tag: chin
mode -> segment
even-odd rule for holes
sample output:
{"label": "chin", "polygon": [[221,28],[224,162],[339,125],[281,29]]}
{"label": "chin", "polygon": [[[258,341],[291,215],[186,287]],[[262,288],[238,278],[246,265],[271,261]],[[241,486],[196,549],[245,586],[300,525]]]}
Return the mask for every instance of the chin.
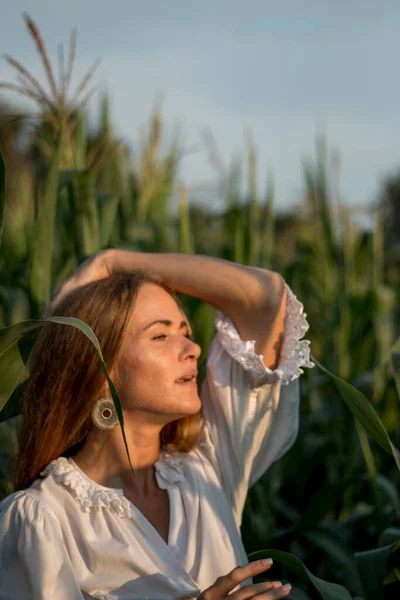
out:
{"label": "chin", "polygon": [[177,418],[182,418],[186,416],[190,416],[198,413],[202,409],[202,404],[200,398],[197,393],[196,396],[189,398],[190,397],[182,398],[179,402],[177,408],[179,411],[179,417]]}

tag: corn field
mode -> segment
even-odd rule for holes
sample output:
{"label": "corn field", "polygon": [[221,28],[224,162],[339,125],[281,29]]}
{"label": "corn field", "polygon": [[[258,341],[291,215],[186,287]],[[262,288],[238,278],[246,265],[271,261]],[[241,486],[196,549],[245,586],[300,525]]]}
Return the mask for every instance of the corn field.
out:
{"label": "corn field", "polygon": [[[0,163],[0,470],[0,498],[12,492],[12,473],[19,421],[19,397],[29,372],[26,365],[41,319],[55,289],[85,258],[103,248],[114,247],[150,252],[188,252],[214,256],[279,272],[304,305],[310,328],[305,337],[310,340],[315,369],[306,369],[300,380],[301,398],[300,432],[294,445],[249,492],[242,525],[242,536],[249,556],[274,558],[274,577],[294,584],[290,597],[299,600],[383,599],[399,597],[400,575],[400,456],[397,449],[400,445],[400,295],[397,281],[387,275],[393,267],[385,256],[382,214],[376,210],[372,231],[365,231],[352,220],[349,207],[339,203],[334,192],[335,161],[323,136],[317,139],[315,160],[303,165],[305,194],[302,210],[286,216],[277,214],[273,178],[269,176],[265,193],[257,189],[258,158],[250,137],[241,160],[227,164],[220,156],[214,139],[208,134],[204,145],[218,171],[218,192],[223,208],[218,214],[188,202],[188,191],[178,175],[183,152],[179,138],[167,139],[160,109],[153,110],[147,134],[132,152],[113,134],[108,99],[103,95],[101,115],[96,132],[88,133],[85,108],[90,95],[87,90],[93,67],[72,96],[68,91],[76,45],[73,34],[67,62],[61,61],[58,82],[35,24],[26,14],[25,19],[45,65],[52,95],[14,58],[5,57],[23,79],[21,84],[0,84],[4,88],[29,96],[41,109],[31,128],[31,150],[22,159],[4,139],[12,140],[10,120],[2,121],[3,157]],[[182,298],[202,350],[203,365],[214,330],[214,309],[192,298]],[[172,208],[178,198],[178,211]]]}

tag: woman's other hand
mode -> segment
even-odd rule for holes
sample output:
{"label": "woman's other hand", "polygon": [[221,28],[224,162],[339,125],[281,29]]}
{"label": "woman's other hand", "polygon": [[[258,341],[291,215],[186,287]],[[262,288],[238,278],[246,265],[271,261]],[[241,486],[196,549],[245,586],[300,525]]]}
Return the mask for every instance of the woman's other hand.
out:
{"label": "woman's other hand", "polygon": [[111,276],[110,260],[109,262],[110,250],[102,250],[86,259],[71,276],[62,283],[55,291],[49,309],[52,313],[56,308],[58,303],[70,292],[74,289],[94,281]]}
{"label": "woman's other hand", "polygon": [[230,593],[235,587],[247,579],[258,575],[270,568],[272,564],[272,560],[266,561],[256,560],[242,567],[237,567],[226,575],[218,578],[214,584],[201,593],[197,600],[222,600],[226,598],[230,600],[248,600],[246,599],[273,600],[287,597],[292,587],[288,584],[284,585],[279,581],[265,582],[249,585],[241,588],[233,593]]}

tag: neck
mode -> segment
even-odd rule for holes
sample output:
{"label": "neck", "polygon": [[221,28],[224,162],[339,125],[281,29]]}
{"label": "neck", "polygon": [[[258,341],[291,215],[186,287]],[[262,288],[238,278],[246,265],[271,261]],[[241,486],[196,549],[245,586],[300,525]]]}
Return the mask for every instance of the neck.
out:
{"label": "neck", "polygon": [[153,465],[160,458],[160,433],[162,428],[158,425],[138,423],[136,418],[134,426],[124,417],[124,429],[133,471],[130,466],[123,438],[121,429],[118,425],[109,431],[104,431],[94,428],[89,433],[84,446],[73,458],[79,467],[92,479],[101,485],[112,488],[123,489],[125,493],[136,494],[141,497],[151,496],[157,487]]}

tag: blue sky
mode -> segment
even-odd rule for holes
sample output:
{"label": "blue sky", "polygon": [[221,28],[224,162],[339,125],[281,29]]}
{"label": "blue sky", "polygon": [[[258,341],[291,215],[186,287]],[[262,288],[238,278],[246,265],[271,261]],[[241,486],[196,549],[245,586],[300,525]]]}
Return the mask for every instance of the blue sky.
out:
{"label": "blue sky", "polygon": [[[157,93],[163,95],[163,113],[170,130],[176,121],[181,122],[186,146],[196,148],[182,163],[181,178],[194,188],[214,183],[216,178],[201,141],[200,130],[207,126],[212,130],[227,164],[234,154],[245,152],[244,131],[251,130],[258,154],[260,192],[270,170],[274,175],[278,208],[285,209],[299,202],[303,187],[301,159],[313,156],[315,133],[320,129],[326,131],[332,149],[341,151],[340,193],[352,205],[369,203],[374,200],[383,176],[400,166],[400,80],[396,71],[400,52],[400,5],[399,1],[339,0],[329,2],[322,0],[227,0],[194,2],[189,0],[115,0],[111,2],[102,0],[0,0],[0,29],[1,51],[11,54],[40,76],[43,71],[21,16],[23,10],[28,11],[40,28],[50,55],[56,60],[57,43],[68,41],[71,28],[78,26],[78,45],[75,84],[96,57],[103,59],[94,81],[108,89],[111,98],[113,119],[117,132],[134,146],[147,122]],[[3,62],[0,72],[2,81],[13,78],[13,72]],[[93,117],[97,114],[97,102],[91,102]]]}

